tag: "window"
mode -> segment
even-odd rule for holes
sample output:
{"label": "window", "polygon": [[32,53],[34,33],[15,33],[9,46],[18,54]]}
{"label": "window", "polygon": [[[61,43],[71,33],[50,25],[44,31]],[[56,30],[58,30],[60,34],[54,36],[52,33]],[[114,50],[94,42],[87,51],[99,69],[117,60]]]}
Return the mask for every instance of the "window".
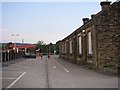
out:
{"label": "window", "polygon": [[72,53],[72,41],[70,41],[70,53]]}
{"label": "window", "polygon": [[92,41],[91,36],[91,32],[89,32],[88,35],[88,54],[92,54]]}
{"label": "window", "polygon": [[64,45],[62,43],[62,53],[64,53]]}
{"label": "window", "polygon": [[79,42],[79,54],[82,54],[82,45],[81,36],[78,38]]}
{"label": "window", "polygon": [[67,53],[66,41],[65,44],[65,53]]}

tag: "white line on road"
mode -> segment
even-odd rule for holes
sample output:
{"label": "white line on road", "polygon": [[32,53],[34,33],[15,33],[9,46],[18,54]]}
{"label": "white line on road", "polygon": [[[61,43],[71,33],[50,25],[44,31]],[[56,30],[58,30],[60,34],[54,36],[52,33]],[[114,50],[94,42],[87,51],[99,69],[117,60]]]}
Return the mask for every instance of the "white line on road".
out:
{"label": "white line on road", "polygon": [[23,65],[18,65],[14,64],[17,66],[21,66]]}
{"label": "white line on road", "polygon": [[68,70],[64,68],[65,71],[68,72],[70,72]]}
{"label": "white line on road", "polygon": [[[19,66],[23,67],[25,66],[20,65],[16,65]],[[31,67],[24,67],[26,68],[30,68]]]}
{"label": "white line on road", "polygon": [[56,61],[54,59],[53,61],[55,62],[60,66],[67,72],[69,72],[69,71]]}
{"label": "white line on road", "polygon": [[[15,64],[15,66],[20,66],[21,67],[22,66],[23,68],[24,66],[17,64],[19,65]],[[31,67],[24,67],[26,68],[30,68]]]}
{"label": "white line on road", "polygon": [[56,68],[54,65],[53,68]]}
{"label": "white line on road", "polygon": [[26,72],[23,73],[14,81],[4,90],[7,90],[9,88],[11,88],[22,76],[26,74]]}
{"label": "white line on road", "polygon": [[17,79],[15,78],[0,78],[1,79]]}
{"label": "white line on road", "polygon": [[29,67],[24,67],[27,68],[31,68]]}
{"label": "white line on road", "polygon": [[42,62],[41,61],[41,63],[42,63]]}

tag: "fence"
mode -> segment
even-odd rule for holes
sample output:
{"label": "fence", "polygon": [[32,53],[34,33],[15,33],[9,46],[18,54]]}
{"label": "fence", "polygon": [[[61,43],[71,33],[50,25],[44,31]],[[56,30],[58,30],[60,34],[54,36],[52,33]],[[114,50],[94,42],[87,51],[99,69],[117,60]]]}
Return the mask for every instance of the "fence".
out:
{"label": "fence", "polygon": [[24,55],[24,51],[18,51],[18,52],[14,50],[9,50],[11,51],[3,51],[2,53],[2,57],[1,62],[4,62],[18,59],[23,57]]}

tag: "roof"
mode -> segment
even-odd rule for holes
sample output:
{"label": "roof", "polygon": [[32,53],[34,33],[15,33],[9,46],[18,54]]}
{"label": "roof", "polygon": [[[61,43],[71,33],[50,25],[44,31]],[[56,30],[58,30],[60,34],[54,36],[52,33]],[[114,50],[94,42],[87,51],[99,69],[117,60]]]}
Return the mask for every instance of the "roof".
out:
{"label": "roof", "polygon": [[[17,48],[35,48],[36,46],[37,45],[25,43],[16,43],[15,46]],[[14,44],[8,44],[10,45],[7,47],[12,48],[14,47]]]}

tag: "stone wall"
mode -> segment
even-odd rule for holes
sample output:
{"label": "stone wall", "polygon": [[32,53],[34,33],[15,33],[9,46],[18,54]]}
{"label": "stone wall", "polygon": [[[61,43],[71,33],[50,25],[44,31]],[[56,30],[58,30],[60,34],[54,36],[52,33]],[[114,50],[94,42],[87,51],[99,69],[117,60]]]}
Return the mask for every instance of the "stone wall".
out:
{"label": "stone wall", "polygon": [[[95,15],[91,15],[92,18],[89,20],[88,18],[84,18],[83,21],[85,23],[68,36],[66,37],[59,43],[60,57],[64,59],[78,64],[87,66],[93,69],[104,69],[117,73],[118,69],[118,62],[120,58],[120,15],[120,11],[117,10],[120,10],[120,2],[116,2],[106,7],[102,8],[102,10],[96,14]],[[88,34],[90,31],[91,33],[91,37],[92,53],[90,54],[89,55]],[[79,42],[78,38],[81,37],[81,42],[82,52],[80,55],[79,50]],[[72,53],[70,53],[70,41],[72,41]],[[65,50],[65,42],[67,47],[66,49],[66,52],[64,52]],[[107,6],[109,2],[105,2],[104,5],[107,3]]]}
{"label": "stone wall", "polygon": [[116,73],[117,72],[118,66],[118,62],[120,58],[120,26],[119,28],[120,17],[118,11],[119,9],[120,11],[120,3],[116,3],[112,4],[108,9],[102,11],[95,16],[96,21],[95,25],[96,24],[97,37],[98,43],[97,42],[98,50],[98,54],[99,68],[112,69],[110,70],[115,69],[116,69]]}

